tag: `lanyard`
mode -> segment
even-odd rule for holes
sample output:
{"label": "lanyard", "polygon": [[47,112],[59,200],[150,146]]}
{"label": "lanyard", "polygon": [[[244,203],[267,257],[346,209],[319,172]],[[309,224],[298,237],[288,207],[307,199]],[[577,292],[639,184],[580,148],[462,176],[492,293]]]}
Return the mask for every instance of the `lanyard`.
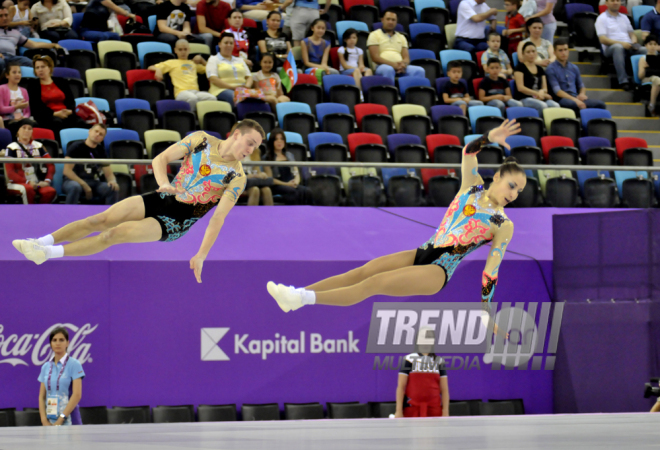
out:
{"label": "lanyard", "polygon": [[[62,368],[57,379],[56,390],[59,391],[59,385],[60,377],[62,376],[69,359],[67,354],[63,359],[65,359],[64,364],[63,362]],[[51,382],[51,378],[53,367],[54,365],[55,367],[55,362],[53,361],[52,360],[51,365],[48,376],[47,385],[49,390],[52,390]]]}

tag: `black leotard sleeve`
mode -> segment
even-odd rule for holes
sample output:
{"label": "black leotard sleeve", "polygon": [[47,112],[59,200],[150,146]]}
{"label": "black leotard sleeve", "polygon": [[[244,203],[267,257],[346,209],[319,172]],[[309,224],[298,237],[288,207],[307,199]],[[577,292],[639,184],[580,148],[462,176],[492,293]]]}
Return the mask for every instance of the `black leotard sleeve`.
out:
{"label": "black leotard sleeve", "polygon": [[465,152],[467,154],[471,154],[475,155],[480,152],[483,146],[490,144],[488,137],[488,132],[481,136],[481,137],[470,142],[467,146]]}

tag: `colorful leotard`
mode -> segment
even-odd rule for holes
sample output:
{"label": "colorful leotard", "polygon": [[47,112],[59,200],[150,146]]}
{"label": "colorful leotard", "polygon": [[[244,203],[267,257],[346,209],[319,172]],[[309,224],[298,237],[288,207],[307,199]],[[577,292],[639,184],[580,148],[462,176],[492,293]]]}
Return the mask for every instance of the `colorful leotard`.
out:
{"label": "colorful leotard", "polygon": [[[470,253],[484,245],[493,241],[496,230],[502,230],[500,239],[493,243],[487,263],[487,270],[483,271],[482,284],[482,302],[489,302],[492,298],[497,280],[497,276],[500,264],[513,231],[513,224],[501,210],[484,206],[480,202],[487,192],[482,184],[471,186],[464,192],[456,196],[450,205],[440,225],[433,236],[417,250],[415,265],[436,264],[446,272],[446,284],[452,276],[459,263]],[[473,146],[468,145],[465,150],[465,158],[475,154],[488,142],[485,136],[475,142]]]}
{"label": "colorful leotard", "polygon": [[173,241],[183,236],[193,224],[219,203],[223,196],[235,203],[245,188],[246,178],[240,161],[226,161],[219,155],[219,146],[222,141],[201,131],[188,136],[178,143],[186,149],[182,165],[171,185],[175,187],[183,187],[185,192],[177,195],[153,192],[143,196],[145,207],[145,217],[153,217],[160,223],[162,231],[161,241]]}

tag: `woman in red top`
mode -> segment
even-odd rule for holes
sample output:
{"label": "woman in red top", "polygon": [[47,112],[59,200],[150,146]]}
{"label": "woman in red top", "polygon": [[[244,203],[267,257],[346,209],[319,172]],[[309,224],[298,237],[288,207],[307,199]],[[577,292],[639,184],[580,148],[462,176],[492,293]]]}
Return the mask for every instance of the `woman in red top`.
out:
{"label": "woman in red top", "polygon": [[234,35],[235,47],[232,53],[233,56],[242,58],[250,68],[254,65],[248,57],[249,47],[249,40],[247,32],[243,26],[243,14],[237,9],[233,9],[230,13],[228,17],[229,28],[222,31],[222,33],[230,33]]}
{"label": "woman in red top", "polygon": [[37,78],[29,80],[28,89],[30,105],[34,118],[40,127],[53,130],[57,139],[59,140],[59,131],[66,128],[74,128],[79,127],[88,128],[84,121],[75,114],[75,99],[65,79],[52,76],[54,65],[53,60],[48,56],[38,56],[33,57],[33,66]]}
{"label": "woman in red top", "polygon": [[[56,191],[51,185],[55,170],[54,164],[32,164],[27,163],[10,163],[5,165],[7,177],[11,180],[7,190],[16,191],[23,197],[23,203],[34,203],[36,193],[40,194],[39,203],[51,203],[56,196]],[[18,124],[17,139],[7,147],[7,157],[28,159],[37,158],[50,158],[42,144],[32,140],[34,122],[28,119],[22,119]]]}

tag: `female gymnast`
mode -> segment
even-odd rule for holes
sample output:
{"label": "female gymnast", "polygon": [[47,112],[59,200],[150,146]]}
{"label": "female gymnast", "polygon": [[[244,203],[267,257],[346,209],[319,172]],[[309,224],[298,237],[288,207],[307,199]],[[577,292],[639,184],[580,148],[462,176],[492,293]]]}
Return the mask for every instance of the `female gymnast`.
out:
{"label": "female gymnast", "polygon": [[520,132],[520,125],[506,119],[501,126],[467,145],[463,150],[462,167],[462,182],[459,192],[449,207],[436,233],[418,249],[405,251],[380,257],[356,269],[321,281],[304,288],[297,288],[269,282],[267,288],[282,309],[286,312],[311,304],[342,306],[354,305],[374,295],[383,295],[399,297],[436,294],[446,285],[460,261],[468,254],[487,243],[491,242],[491,248],[482,277],[482,302],[491,302],[498,279],[498,270],[506,249],[513,235],[513,224],[503,212],[503,207],[515,200],[526,184],[526,175],[513,157],[507,158],[494,176],[493,181],[488,190],[484,189],[482,179],[477,171],[477,155],[483,146],[493,142],[509,148],[505,141],[507,137]]}

